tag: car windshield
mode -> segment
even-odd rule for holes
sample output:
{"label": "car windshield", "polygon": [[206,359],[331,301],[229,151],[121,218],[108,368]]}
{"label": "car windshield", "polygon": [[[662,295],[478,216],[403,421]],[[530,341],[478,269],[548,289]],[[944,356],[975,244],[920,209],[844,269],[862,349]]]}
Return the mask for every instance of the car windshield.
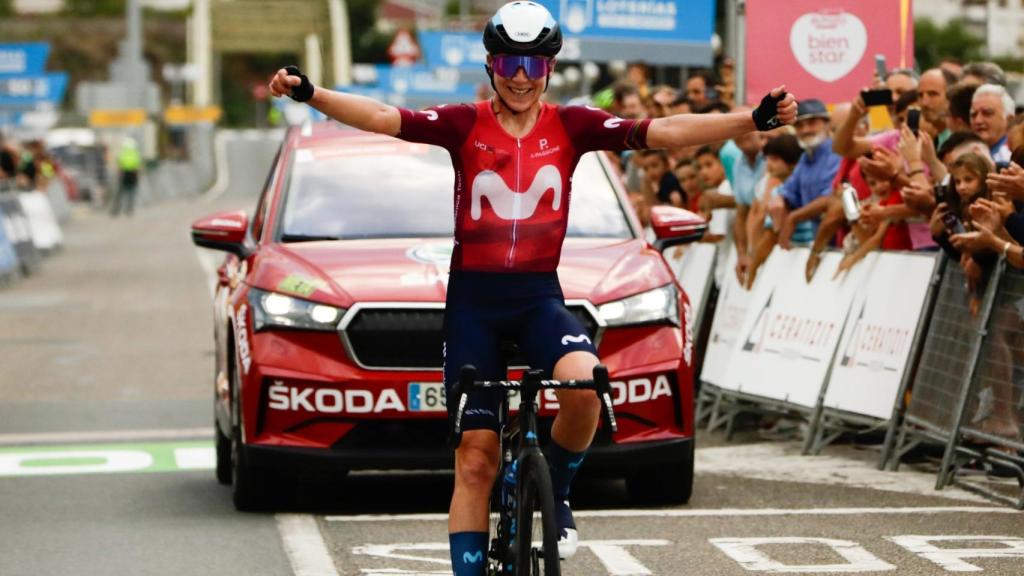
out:
{"label": "car windshield", "polygon": [[[279,234],[281,241],[369,238],[421,237],[450,237],[453,232],[453,193],[454,173],[448,153],[443,149],[425,145],[387,142],[360,146],[297,150],[291,170]],[[570,237],[632,238],[633,234],[607,174],[592,152],[582,158],[574,175],[568,231]]]}

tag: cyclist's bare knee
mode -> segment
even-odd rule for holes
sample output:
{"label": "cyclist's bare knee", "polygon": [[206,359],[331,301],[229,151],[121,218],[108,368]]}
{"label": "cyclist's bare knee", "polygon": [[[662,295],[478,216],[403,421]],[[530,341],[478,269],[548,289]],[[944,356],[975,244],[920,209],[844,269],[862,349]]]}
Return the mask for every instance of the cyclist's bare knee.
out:
{"label": "cyclist's bare knee", "polygon": [[[554,380],[584,380],[593,378],[593,368],[599,363],[599,359],[593,354],[583,351],[576,351],[565,355],[557,362],[553,372]],[[577,414],[598,415],[600,408],[600,401],[594,392],[590,390],[557,390],[556,393],[561,411]]]}
{"label": "cyclist's bare knee", "polygon": [[456,451],[456,482],[467,489],[489,491],[493,485],[496,477],[499,458],[498,440],[496,434],[489,430],[472,430],[464,433],[461,444]]}
{"label": "cyclist's bare knee", "polygon": [[594,354],[584,351],[574,351],[564,355],[558,361],[553,370],[553,378],[556,380],[570,380],[591,379],[593,376],[593,368],[599,363],[599,359]]}

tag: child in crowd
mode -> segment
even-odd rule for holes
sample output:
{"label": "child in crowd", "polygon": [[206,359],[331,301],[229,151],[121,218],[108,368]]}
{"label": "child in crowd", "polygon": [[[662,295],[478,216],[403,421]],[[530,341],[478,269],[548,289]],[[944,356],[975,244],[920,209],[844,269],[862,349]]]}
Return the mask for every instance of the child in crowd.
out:
{"label": "child in crowd", "polygon": [[735,202],[732,196],[731,186],[726,177],[726,171],[717,151],[712,146],[702,146],[697,152],[695,156],[698,174],[703,190],[699,204],[698,213],[708,221],[708,233],[705,237],[706,241],[716,242],[726,237],[731,229],[731,213],[729,209],[735,208]]}
{"label": "child in crowd", "polygon": [[647,189],[645,196],[649,202],[655,205],[669,205],[682,208],[684,204],[684,198],[680,183],[673,172],[669,168],[669,160],[667,152],[662,149],[651,149],[640,152],[643,165]]}
{"label": "child in crowd", "polygon": [[950,257],[959,259],[961,254],[948,240],[949,236],[969,228],[971,219],[969,206],[981,198],[990,199],[986,179],[991,169],[989,161],[978,154],[968,153],[961,156],[954,161],[950,170],[951,182],[945,186],[952,185],[952,190],[940,186],[940,190],[946,191],[941,198],[936,199],[939,203],[934,211],[931,222],[931,230],[934,238],[940,244]]}
{"label": "child in crowd", "polygon": [[699,203],[703,190],[702,190],[697,167],[694,160],[691,158],[680,160],[677,164],[674,172],[684,194],[684,204],[685,208],[695,213],[699,212]]}
{"label": "child in crowd", "polygon": [[789,178],[798,162],[802,152],[796,137],[790,134],[782,134],[768,140],[762,151],[765,157],[765,174],[756,186],[754,201],[749,211],[746,224],[748,243],[746,248],[751,255],[751,260],[746,279],[744,283],[748,289],[752,286],[759,266],[767,259],[776,243],[777,234],[767,210],[769,199],[776,194],[776,189]]}
{"label": "child in crowd", "polygon": [[859,218],[850,223],[850,233],[845,235],[842,244],[844,255],[835,274],[834,278],[850,269],[872,251],[881,247],[892,250],[909,250],[911,245],[906,223],[902,221],[893,221],[884,217],[884,207],[902,204],[902,198],[898,190],[892,188],[889,182],[878,178],[873,173],[864,173],[863,177],[870,191],[870,197],[862,200]]}
{"label": "child in crowd", "polygon": [[940,186],[937,199],[939,203],[933,213],[930,226],[934,241],[953,259],[960,262],[968,281],[969,300],[968,305],[972,315],[977,313],[989,274],[997,259],[997,255],[993,253],[984,253],[972,254],[958,250],[950,241],[950,236],[970,230],[972,220],[970,206],[982,198],[991,200],[985,179],[993,168],[988,160],[982,156],[974,153],[966,153],[955,160],[951,166],[949,182],[944,186]]}

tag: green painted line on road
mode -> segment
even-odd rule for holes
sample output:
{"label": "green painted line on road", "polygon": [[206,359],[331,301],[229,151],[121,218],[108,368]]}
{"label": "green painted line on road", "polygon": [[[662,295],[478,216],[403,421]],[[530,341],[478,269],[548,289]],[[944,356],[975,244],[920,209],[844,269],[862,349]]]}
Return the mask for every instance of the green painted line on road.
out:
{"label": "green painted line on road", "polygon": [[0,448],[0,477],[38,476],[89,474],[175,472],[189,470],[208,470],[214,468],[215,458],[214,449],[210,441],[186,442],[85,444]]}

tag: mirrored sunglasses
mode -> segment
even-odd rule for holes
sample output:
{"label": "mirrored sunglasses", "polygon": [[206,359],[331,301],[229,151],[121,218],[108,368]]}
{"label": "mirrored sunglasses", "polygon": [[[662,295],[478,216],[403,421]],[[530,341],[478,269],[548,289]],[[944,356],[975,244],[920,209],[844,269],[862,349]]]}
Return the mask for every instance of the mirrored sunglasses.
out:
{"label": "mirrored sunglasses", "polygon": [[523,69],[527,77],[532,80],[536,80],[547,76],[552,67],[552,61],[546,57],[542,56],[498,55],[493,57],[492,62],[494,72],[503,77],[509,79],[513,78],[516,74],[519,68]]}

